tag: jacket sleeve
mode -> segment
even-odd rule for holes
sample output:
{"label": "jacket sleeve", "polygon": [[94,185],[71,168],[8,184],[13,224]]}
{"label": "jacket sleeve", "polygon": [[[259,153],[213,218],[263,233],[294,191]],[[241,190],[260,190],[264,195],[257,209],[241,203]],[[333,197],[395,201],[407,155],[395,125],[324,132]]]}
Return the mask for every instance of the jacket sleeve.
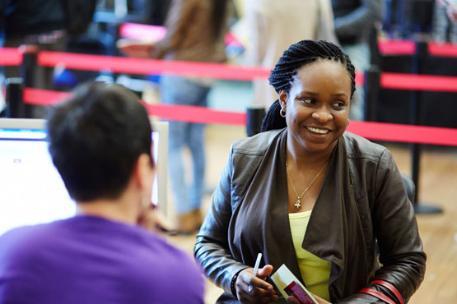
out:
{"label": "jacket sleeve", "polygon": [[406,302],[419,286],[424,277],[426,257],[422,245],[413,208],[411,203],[408,198],[403,184],[401,175],[389,151],[385,150],[381,156],[377,171],[376,186],[375,184],[376,194],[375,203],[373,213],[374,227],[378,242],[380,253],[380,261],[383,266],[379,269],[375,275],[376,279],[384,280],[394,285],[402,295]]}
{"label": "jacket sleeve", "polygon": [[169,15],[166,22],[167,32],[164,38],[155,44],[155,49],[153,57],[158,58],[164,57],[166,53],[173,50],[178,48],[182,37],[185,35],[186,29],[188,25],[192,23],[192,19],[196,14],[197,6],[195,0],[175,0],[169,11]]}
{"label": "jacket sleeve", "polygon": [[233,171],[232,160],[231,155],[226,166],[219,184],[212,197],[212,203],[201,229],[197,236],[194,250],[194,254],[197,261],[201,266],[208,277],[217,285],[222,288],[227,292],[231,293],[231,280],[235,274],[248,267],[238,262],[231,256],[229,248],[228,231],[229,222],[232,215],[232,201],[231,197],[232,191],[232,175]]}
{"label": "jacket sleeve", "polygon": [[[372,207],[372,211],[374,230],[379,246],[379,259],[382,266],[375,274],[374,280],[383,280],[393,285],[399,292],[406,303],[418,287],[424,278],[426,257],[419,234],[413,207],[407,196],[400,173],[389,151],[385,149],[381,155],[377,167],[374,183],[374,203]],[[337,303],[385,303],[374,297],[365,294],[357,293]],[[386,288],[377,284],[367,286],[380,292],[392,299],[397,298]]]}
{"label": "jacket sleeve", "polygon": [[335,18],[335,30],[337,37],[344,37],[353,36],[357,37],[360,33],[361,29],[365,29],[371,25],[375,21],[381,20],[382,10],[382,0],[363,0],[361,6],[355,10],[350,13],[346,15]]}

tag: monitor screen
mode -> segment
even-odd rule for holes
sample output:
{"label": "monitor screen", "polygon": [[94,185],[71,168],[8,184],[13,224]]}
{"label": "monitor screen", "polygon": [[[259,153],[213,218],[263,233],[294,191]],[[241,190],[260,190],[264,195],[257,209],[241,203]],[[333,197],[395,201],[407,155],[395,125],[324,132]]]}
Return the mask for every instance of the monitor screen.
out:
{"label": "monitor screen", "polygon": [[[18,119],[0,119],[0,235],[6,231],[15,227],[47,222],[72,216],[76,213],[75,204],[69,196],[61,179],[50,158],[46,139],[45,124],[44,120]],[[161,122],[154,125],[155,129],[152,135],[154,140],[153,158],[158,161],[156,178],[154,182],[152,202],[165,207],[167,203],[167,188],[166,184],[167,176],[166,172],[168,127],[167,123]]]}

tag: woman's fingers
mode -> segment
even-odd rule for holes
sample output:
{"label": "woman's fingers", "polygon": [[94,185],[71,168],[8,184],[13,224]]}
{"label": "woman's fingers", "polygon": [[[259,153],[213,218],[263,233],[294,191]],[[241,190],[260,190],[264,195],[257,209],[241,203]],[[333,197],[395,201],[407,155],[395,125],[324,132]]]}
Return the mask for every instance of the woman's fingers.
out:
{"label": "woman's fingers", "polygon": [[249,268],[242,271],[238,277],[236,284],[238,299],[243,303],[269,303],[276,300],[278,297],[272,285],[265,281],[261,278],[253,276],[252,268]]}
{"label": "woman's fingers", "polygon": [[245,283],[251,286],[256,288],[261,289],[272,291],[274,291],[274,289],[272,285],[261,278],[257,277],[254,277],[252,271],[247,271],[240,274],[241,280]]}
{"label": "woman's fingers", "polygon": [[268,264],[261,268],[260,268],[257,274],[258,277],[265,278],[269,276],[273,273],[273,266],[269,264]]}

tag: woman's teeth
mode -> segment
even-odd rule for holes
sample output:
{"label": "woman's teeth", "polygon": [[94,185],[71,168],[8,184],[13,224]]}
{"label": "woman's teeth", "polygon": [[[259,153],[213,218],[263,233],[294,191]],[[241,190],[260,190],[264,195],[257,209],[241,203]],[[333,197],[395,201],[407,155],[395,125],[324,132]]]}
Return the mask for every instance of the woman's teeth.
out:
{"label": "woman's teeth", "polygon": [[312,127],[307,127],[307,129],[313,133],[321,134],[325,134],[329,133],[329,130],[327,129],[323,129]]}

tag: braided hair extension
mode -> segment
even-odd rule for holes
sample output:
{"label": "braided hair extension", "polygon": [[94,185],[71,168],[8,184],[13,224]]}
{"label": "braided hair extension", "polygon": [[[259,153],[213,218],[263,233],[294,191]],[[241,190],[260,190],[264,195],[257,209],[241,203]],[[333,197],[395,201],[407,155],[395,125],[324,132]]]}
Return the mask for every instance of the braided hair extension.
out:
{"label": "braided hair extension", "polygon": [[[332,43],[325,41],[303,40],[289,46],[289,47],[283,54],[270,74],[269,81],[277,93],[283,90],[288,93],[298,69],[307,64],[312,63],[320,59],[337,61],[345,66],[351,79],[351,98],[355,91],[355,69],[350,59],[339,47]],[[278,129],[286,127],[286,123],[285,118],[280,116],[280,105],[279,100],[276,100],[269,109],[262,123],[261,132],[271,130]]]}

